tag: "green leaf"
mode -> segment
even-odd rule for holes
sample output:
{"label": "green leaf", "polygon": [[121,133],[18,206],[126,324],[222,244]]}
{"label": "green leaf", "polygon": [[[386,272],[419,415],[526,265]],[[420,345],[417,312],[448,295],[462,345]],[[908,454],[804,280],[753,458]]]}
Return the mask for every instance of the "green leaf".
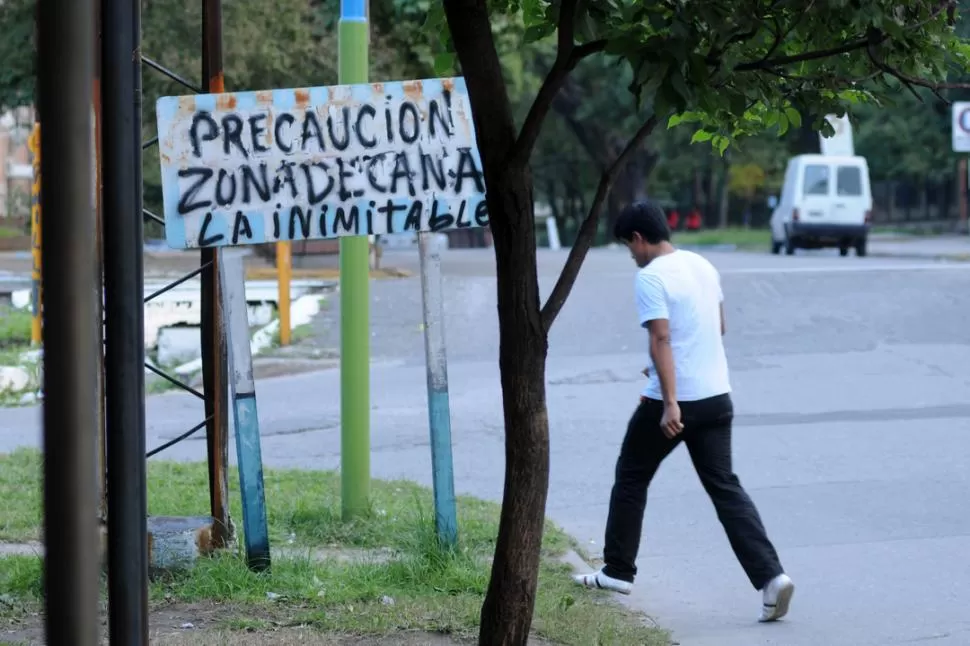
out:
{"label": "green leaf", "polygon": [[801,115],[799,111],[793,107],[786,107],[784,113],[788,121],[792,126],[796,128],[800,128],[802,123]]}
{"label": "green leaf", "polygon": [[454,72],[454,68],[455,56],[449,52],[443,52],[435,55],[433,65],[435,74],[439,76],[448,76]]}
{"label": "green leaf", "polygon": [[709,141],[715,136],[714,133],[704,130],[697,130],[693,135],[691,139],[691,144],[699,142]]}

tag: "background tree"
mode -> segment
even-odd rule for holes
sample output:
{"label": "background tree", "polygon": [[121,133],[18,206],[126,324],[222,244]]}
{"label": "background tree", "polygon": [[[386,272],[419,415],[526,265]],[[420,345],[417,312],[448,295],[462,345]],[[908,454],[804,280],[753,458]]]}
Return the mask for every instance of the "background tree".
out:
{"label": "background tree", "polygon": [[[444,47],[455,50],[469,91],[488,193],[487,200],[496,258],[501,380],[506,437],[506,473],[499,533],[488,592],[482,610],[480,644],[527,644],[534,602],[549,471],[549,444],[545,378],[548,331],[566,299],[594,237],[609,191],[624,167],[657,127],[693,123],[692,141],[708,141],[722,154],[735,139],[774,128],[784,131],[809,122],[815,130],[831,130],[823,115],[845,113],[846,105],[898,91],[898,83],[937,87],[946,77],[947,49],[965,70],[968,47],[953,34],[950,2],[867,1],[862,5],[819,0],[807,11],[804,2],[753,0],[696,3],[624,2],[617,0],[443,0],[448,31],[433,13],[431,33],[445,34]],[[626,145],[603,165],[597,190],[560,277],[543,306],[540,299],[537,275],[534,213],[535,189],[531,161],[544,122],[571,73],[585,58],[602,53],[622,60],[631,69],[631,91],[650,113]],[[521,125],[517,124],[493,30],[493,21],[520,14],[527,30],[538,39],[556,32],[556,57]]]}

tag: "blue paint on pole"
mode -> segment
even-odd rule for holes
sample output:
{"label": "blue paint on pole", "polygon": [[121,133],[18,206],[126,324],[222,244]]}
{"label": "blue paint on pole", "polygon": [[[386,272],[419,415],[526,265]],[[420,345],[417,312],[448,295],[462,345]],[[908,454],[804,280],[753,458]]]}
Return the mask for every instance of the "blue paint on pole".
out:
{"label": "blue paint on pole", "polygon": [[366,0],[341,0],[340,7],[341,10],[340,15],[340,20],[362,21],[366,20]]}
{"label": "blue paint on pole", "polygon": [[266,569],[271,565],[261,452],[259,426],[255,393],[236,393],[233,402],[237,457],[243,513],[243,528],[248,567],[257,571]]}
{"label": "blue paint on pole", "polygon": [[449,395],[446,382],[444,389],[436,390],[429,388],[428,399],[433,475],[433,488],[436,532],[442,545],[453,546],[457,543],[457,516],[453,469]]}
{"label": "blue paint on pole", "polygon": [[455,498],[446,351],[440,253],[433,243],[433,235],[422,231],[418,236],[421,276],[428,398],[429,425],[432,455],[432,474],[435,509],[435,523],[438,540],[442,546],[450,548],[457,544],[457,511]]}

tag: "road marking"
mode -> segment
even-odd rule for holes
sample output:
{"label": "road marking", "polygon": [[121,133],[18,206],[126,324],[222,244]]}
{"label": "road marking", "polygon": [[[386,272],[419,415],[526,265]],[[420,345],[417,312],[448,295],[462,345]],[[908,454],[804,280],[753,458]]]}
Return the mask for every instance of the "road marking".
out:
{"label": "road marking", "polygon": [[720,274],[776,274],[799,273],[840,273],[863,272],[897,271],[946,270],[966,271],[970,269],[970,263],[938,263],[930,264],[921,264],[870,265],[848,266],[791,267],[724,268],[719,269]]}

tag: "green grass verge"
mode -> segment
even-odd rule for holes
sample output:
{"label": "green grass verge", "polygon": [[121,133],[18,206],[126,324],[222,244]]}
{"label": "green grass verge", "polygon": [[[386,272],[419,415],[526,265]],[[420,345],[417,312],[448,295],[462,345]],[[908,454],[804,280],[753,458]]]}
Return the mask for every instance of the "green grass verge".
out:
{"label": "green grass verge", "polygon": [[765,249],[770,248],[771,234],[769,229],[747,229],[739,227],[730,227],[723,229],[713,229],[696,232],[674,232],[673,241],[675,245],[735,245],[739,248],[748,249],[760,248]]}
{"label": "green grass verge", "polygon": [[32,316],[29,309],[20,309],[7,306],[0,306],[0,348],[29,345],[31,340],[31,332]]}
{"label": "green grass verge", "polygon": [[[190,572],[166,575],[152,582],[151,593],[154,608],[183,604],[189,622],[193,608],[218,603],[220,630],[268,632],[282,625],[306,625],[321,633],[382,635],[403,631],[445,632],[461,637],[475,635],[490,568],[488,560],[494,551],[499,506],[473,498],[459,497],[460,545],[453,551],[440,550],[434,536],[431,491],[408,481],[372,482],[370,514],[348,523],[340,519],[340,475],[333,472],[267,469],[264,474],[270,531],[273,546],[289,546],[285,556],[276,556],[270,573],[253,574],[236,553],[203,560]],[[539,636],[555,644],[660,646],[670,643],[665,632],[646,626],[642,618],[608,601],[604,594],[576,589],[568,577],[569,568],[556,558],[571,546],[570,538],[549,522],[546,527],[534,629]],[[37,538],[40,521],[40,455],[31,449],[0,456],[0,498],[7,502],[0,520],[0,540],[21,541]],[[208,508],[206,465],[149,461],[149,511],[157,515],[198,515]],[[0,623],[25,622],[38,609],[41,592],[41,562],[35,557],[0,557],[0,588],[6,595],[6,605],[0,604]],[[360,549],[391,549],[382,561],[347,558]],[[234,518],[241,518],[237,495],[232,495]],[[229,482],[239,482],[234,471]]]}

